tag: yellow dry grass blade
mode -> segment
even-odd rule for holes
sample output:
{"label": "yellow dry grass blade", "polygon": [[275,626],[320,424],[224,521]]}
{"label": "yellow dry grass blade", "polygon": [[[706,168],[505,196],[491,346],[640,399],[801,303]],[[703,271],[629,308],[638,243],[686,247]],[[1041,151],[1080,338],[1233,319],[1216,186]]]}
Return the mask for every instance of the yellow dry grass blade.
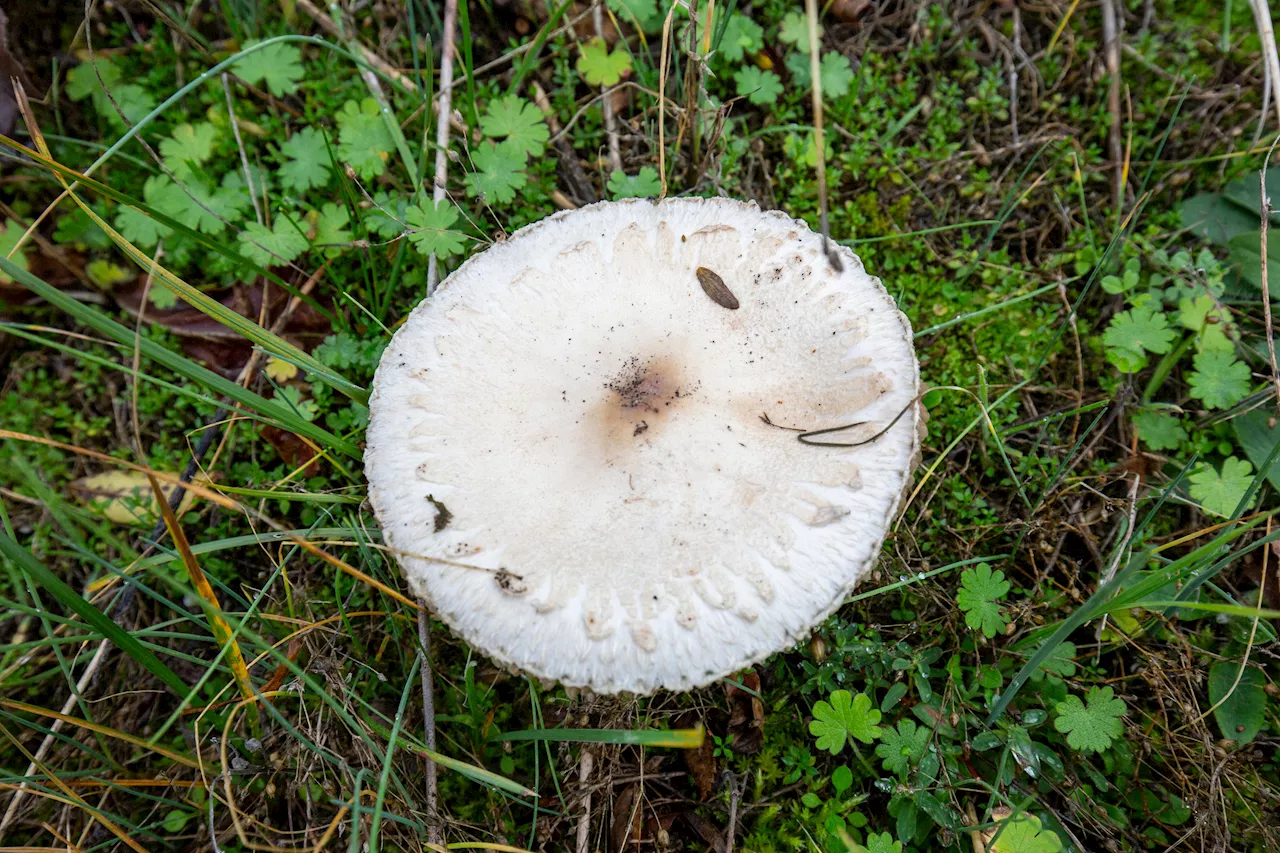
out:
{"label": "yellow dry grass blade", "polygon": [[23,755],[33,765],[56,787],[62,792],[62,796],[23,785],[15,785],[8,783],[0,783],[0,789],[15,790],[23,790],[30,794],[44,797],[82,809],[95,820],[137,853],[150,853],[147,849],[135,841],[119,826],[98,809],[90,805],[80,797],[60,778],[31,754],[6,726],[0,723],[0,731]]}
{"label": "yellow dry grass blade", "polygon": [[1081,0],[1074,0],[1063,16],[1053,34],[1045,52],[1046,57],[1051,54],[1079,4]]}
{"label": "yellow dry grass blade", "polygon": [[[253,700],[254,691],[244,658],[233,631],[222,611],[215,592],[199,565],[182,528],[174,512],[155,477],[148,475],[155,499],[171,537],[179,553],[193,587],[200,596],[214,636],[218,643],[226,649],[226,658],[242,697],[247,700]],[[250,712],[254,726],[257,722],[256,704],[250,704]]]}
{"label": "yellow dry grass blade", "polygon": [[199,763],[190,757],[163,747],[148,743],[144,740],[115,729],[83,719],[63,714],[47,709],[21,702],[0,699],[0,707],[61,721],[66,724],[101,734],[133,745],[140,748],[160,755],[182,765],[193,768],[199,768]]}
{"label": "yellow dry grass blade", "polygon": [[[149,474],[161,482],[180,483],[180,478],[174,475],[158,471],[102,453],[44,437],[0,429],[0,439],[10,439],[44,445],[92,458],[108,464],[120,466]],[[311,542],[299,536],[288,535],[286,540],[341,571],[415,610],[423,609],[421,605],[391,587],[319,548]],[[253,517],[281,532],[285,531],[285,527],[261,511],[239,503],[216,491],[194,482],[182,483],[184,488],[226,509]]]}

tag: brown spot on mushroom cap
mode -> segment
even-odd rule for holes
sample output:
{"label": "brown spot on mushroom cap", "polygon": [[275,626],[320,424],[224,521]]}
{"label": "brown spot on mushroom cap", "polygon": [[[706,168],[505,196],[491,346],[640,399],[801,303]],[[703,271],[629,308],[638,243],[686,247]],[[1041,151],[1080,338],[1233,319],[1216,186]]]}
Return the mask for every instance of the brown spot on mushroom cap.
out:
{"label": "brown spot on mushroom cap", "polygon": [[669,354],[644,359],[637,357],[629,358],[601,389],[601,399],[589,409],[583,422],[586,429],[594,435],[605,456],[654,441],[673,418],[678,417],[682,404],[694,391],[677,359]]}

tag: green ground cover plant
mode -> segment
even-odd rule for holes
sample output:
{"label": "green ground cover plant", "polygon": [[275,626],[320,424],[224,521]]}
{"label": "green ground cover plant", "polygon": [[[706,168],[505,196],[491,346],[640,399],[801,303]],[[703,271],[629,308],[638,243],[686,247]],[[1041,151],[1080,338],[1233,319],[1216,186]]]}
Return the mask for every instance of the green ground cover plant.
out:
{"label": "green ground cover plant", "polygon": [[[1263,96],[1264,47],[1247,3],[822,3],[813,22],[800,3],[644,0],[462,3],[451,35],[443,3],[125,2],[15,6],[0,57],[23,69],[23,92],[0,103],[0,422],[0,847],[11,849],[258,850],[692,850],[1025,853],[1277,849],[1278,725],[1280,380],[1271,327],[1280,278],[1273,115]],[[528,223],[593,201],[727,195],[785,211],[854,250],[912,321],[931,416],[920,469],[874,573],[806,642],[703,692],[620,699],[585,696],[496,668],[434,622],[424,648],[413,602],[367,505],[360,463],[371,377],[391,334],[444,273]],[[445,45],[454,46],[450,113],[438,110]],[[435,727],[423,725],[421,672],[430,663]],[[1121,20],[1113,67],[1101,23],[1107,9]],[[811,105],[815,84],[823,102],[822,151]],[[438,173],[440,121],[451,131]]]}

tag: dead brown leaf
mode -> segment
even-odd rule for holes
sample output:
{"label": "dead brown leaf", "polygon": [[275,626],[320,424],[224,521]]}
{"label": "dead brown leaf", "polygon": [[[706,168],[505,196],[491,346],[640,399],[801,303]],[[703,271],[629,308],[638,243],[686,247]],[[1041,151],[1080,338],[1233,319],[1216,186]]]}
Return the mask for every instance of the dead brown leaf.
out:
{"label": "dead brown leaf", "polygon": [[847,24],[857,24],[865,13],[871,8],[872,4],[871,0],[835,0],[829,7],[830,14],[840,21]]}
{"label": "dead brown leaf", "polygon": [[725,847],[724,837],[716,827],[693,811],[689,810],[683,813],[686,820],[698,835],[710,846],[712,851],[723,851]]}
{"label": "dead brown leaf", "polygon": [[740,673],[737,680],[748,690],[744,690],[728,680],[724,682],[725,693],[730,707],[730,716],[728,724],[728,733],[733,736],[732,747],[735,753],[741,753],[751,755],[759,751],[763,742],[764,707],[760,697],[760,678],[754,668]]}
{"label": "dead brown leaf", "polygon": [[[163,326],[182,340],[184,353],[205,363],[212,369],[226,377],[236,378],[253,353],[253,346],[237,332],[185,303],[162,310],[151,303],[146,306],[145,321]],[[270,328],[289,303],[291,296],[278,285],[265,285],[259,282],[251,285],[240,283],[208,294],[236,313]],[[331,325],[327,317],[313,306],[303,302],[293,312],[280,334],[285,340],[310,353],[331,331]],[[139,315],[145,282],[140,279],[134,287],[112,294],[120,306],[135,318]]]}
{"label": "dead brown leaf", "polygon": [[610,832],[611,849],[620,853],[628,848],[632,842],[640,840],[642,828],[641,809],[636,802],[640,792],[639,786],[633,783],[623,788],[615,800],[613,808],[613,819]]}
{"label": "dead brown leaf", "polygon": [[277,452],[287,467],[294,470],[305,465],[304,475],[312,476],[319,472],[320,462],[316,449],[296,434],[273,425],[265,424],[258,429],[260,434]]}
{"label": "dead brown leaf", "polygon": [[[717,762],[714,752],[714,744],[710,738],[705,738],[701,747],[682,750],[687,768],[698,791],[699,799],[707,800],[714,788],[717,774]],[[696,714],[687,712],[677,719],[678,728],[692,728],[702,722]]]}

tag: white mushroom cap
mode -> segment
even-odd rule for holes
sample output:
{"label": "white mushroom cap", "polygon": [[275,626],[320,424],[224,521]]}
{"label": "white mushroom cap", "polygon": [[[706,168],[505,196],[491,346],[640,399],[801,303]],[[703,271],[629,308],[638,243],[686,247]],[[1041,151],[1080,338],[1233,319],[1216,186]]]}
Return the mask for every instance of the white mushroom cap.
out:
{"label": "white mushroom cap", "polygon": [[[608,202],[551,216],[467,261],[412,312],[385,352],[375,378],[365,459],[372,505],[413,589],[466,641],[492,658],[540,677],[604,693],[691,690],[797,643],[835,609],[874,562],[908,480],[918,446],[918,371],[909,324],[883,287],[848,249],[837,248],[843,272],[830,268],[819,236],[785,215],[726,199]],[[907,413],[877,439],[856,448],[811,447],[780,426],[817,430],[855,422],[861,425],[816,440],[859,442],[879,434],[905,409]],[[715,301],[699,282],[699,267],[715,273],[740,304],[733,310]]]}

